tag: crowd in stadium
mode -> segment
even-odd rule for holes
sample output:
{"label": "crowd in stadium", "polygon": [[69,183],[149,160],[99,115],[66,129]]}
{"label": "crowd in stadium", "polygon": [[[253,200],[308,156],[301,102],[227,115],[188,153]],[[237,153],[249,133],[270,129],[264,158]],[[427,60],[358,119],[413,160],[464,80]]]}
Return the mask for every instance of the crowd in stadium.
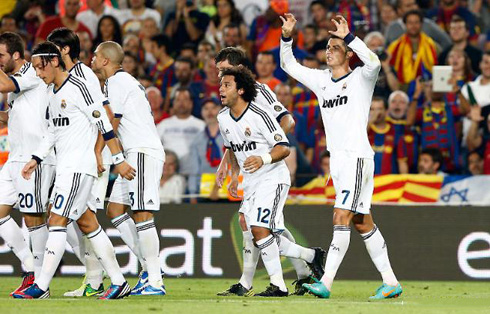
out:
{"label": "crowd in stadium", "polygon": [[[125,53],[123,69],[138,79],[145,88],[159,134],[166,152],[166,160],[161,181],[161,195],[165,195],[165,202],[181,202],[183,194],[198,195],[201,173],[214,173],[219,165],[224,149],[216,118],[220,108],[219,91],[220,81],[214,59],[217,52],[224,47],[244,47],[258,82],[267,84],[296,120],[295,130],[288,137],[293,149],[287,160],[294,186],[301,186],[316,176],[329,174],[329,158],[319,107],[333,104],[319,104],[312,92],[291,78],[280,68],[279,51],[282,24],[279,16],[290,11],[288,0],[270,0],[268,9],[258,14],[248,26],[233,0],[87,0],[85,4],[78,0],[40,0],[36,1],[10,0],[0,4],[0,33],[8,31],[23,35],[28,50],[46,40],[46,36],[57,27],[67,27],[77,32],[81,43],[80,60],[90,66],[94,50],[100,42],[114,41],[122,45]],[[347,19],[350,29],[379,56],[382,66],[375,89],[369,120],[368,134],[375,154],[375,174],[421,173],[426,174],[490,174],[490,0],[450,0],[428,1],[404,0],[307,0],[310,20],[304,21],[294,37],[294,56],[309,68],[325,68],[325,47],[332,25],[331,18],[340,13]],[[434,92],[432,82],[433,65],[452,65],[451,92]],[[4,127],[0,132],[0,159],[5,159],[9,149],[4,144],[7,131]],[[4,95],[0,108],[5,111],[8,107]],[[351,63],[352,69],[360,63],[358,58]],[[210,198],[217,199],[217,193],[212,192]],[[197,197],[191,197],[191,202],[197,201]]]}

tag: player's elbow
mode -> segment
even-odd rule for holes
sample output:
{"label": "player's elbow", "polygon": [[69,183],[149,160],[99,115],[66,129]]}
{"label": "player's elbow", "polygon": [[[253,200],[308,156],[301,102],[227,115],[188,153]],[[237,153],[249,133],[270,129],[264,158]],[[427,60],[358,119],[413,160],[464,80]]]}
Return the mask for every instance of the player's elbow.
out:
{"label": "player's elbow", "polygon": [[290,152],[290,150],[289,145],[284,145],[280,144],[276,146],[277,151],[278,149],[279,160],[282,160],[289,156]]}

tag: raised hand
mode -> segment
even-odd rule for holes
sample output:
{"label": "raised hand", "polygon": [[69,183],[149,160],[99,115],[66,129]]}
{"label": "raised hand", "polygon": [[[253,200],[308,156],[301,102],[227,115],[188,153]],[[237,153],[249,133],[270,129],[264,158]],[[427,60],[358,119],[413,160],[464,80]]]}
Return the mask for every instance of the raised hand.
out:
{"label": "raised hand", "polygon": [[282,36],[286,38],[290,38],[291,36],[297,21],[292,13],[286,13],[283,15],[287,18],[285,18],[282,16],[280,16],[280,20],[281,19],[283,23],[282,28]]}
{"label": "raised hand", "polygon": [[335,19],[331,19],[331,20],[336,27],[336,31],[329,31],[329,33],[343,39],[350,33],[346,19],[341,15],[337,15],[336,18],[340,20],[340,22]]}

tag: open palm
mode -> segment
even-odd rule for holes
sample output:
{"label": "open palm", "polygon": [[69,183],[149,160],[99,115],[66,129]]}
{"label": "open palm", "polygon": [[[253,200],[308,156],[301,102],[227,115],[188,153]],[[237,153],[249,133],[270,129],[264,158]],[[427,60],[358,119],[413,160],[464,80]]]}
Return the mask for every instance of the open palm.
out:
{"label": "open palm", "polygon": [[282,30],[282,35],[287,38],[291,37],[291,35],[293,31],[297,21],[294,16],[294,15],[290,13],[287,13],[283,15],[286,17],[280,16],[280,20],[281,19],[283,23]]}
{"label": "open palm", "polygon": [[345,38],[349,33],[348,23],[344,17],[340,15],[335,16],[338,19],[333,19],[331,20],[334,24],[336,27],[336,31],[329,31],[329,33],[336,36],[340,38]]}

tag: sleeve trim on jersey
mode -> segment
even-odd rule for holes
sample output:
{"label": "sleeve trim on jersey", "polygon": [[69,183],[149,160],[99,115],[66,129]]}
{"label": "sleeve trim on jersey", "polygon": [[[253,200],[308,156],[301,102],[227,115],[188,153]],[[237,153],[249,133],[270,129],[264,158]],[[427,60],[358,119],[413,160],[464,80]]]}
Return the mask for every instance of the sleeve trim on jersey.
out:
{"label": "sleeve trim on jersey", "polygon": [[281,37],[284,42],[288,42],[292,41],[292,37],[287,37],[281,36]]}
{"label": "sleeve trim on jersey", "polygon": [[109,100],[104,100],[102,104],[104,106],[109,105],[110,104]]}
{"label": "sleeve trim on jersey", "polygon": [[275,131],[276,129],[271,119],[265,112],[254,105],[251,104],[247,107],[250,107],[250,109],[261,117],[264,121],[268,128],[271,133]]}
{"label": "sleeve trim on jersey", "polygon": [[273,97],[269,92],[263,85],[259,83],[257,86],[262,95],[263,95],[270,105],[275,102]]}
{"label": "sleeve trim on jersey", "polygon": [[114,113],[114,118],[117,118],[118,119],[123,117],[123,115],[119,113]]}
{"label": "sleeve trim on jersey", "polygon": [[18,71],[23,74],[26,74],[27,70],[30,68],[31,64],[29,61],[28,63],[24,64],[23,68],[20,69],[22,70]]}
{"label": "sleeve trim on jersey", "polygon": [[12,92],[16,94],[20,92],[20,87],[16,79],[12,76],[8,77],[13,81],[14,84],[16,89]]}
{"label": "sleeve trim on jersey", "polygon": [[287,146],[285,147],[290,147],[290,143],[286,142],[278,142],[280,143],[276,143],[274,146],[274,147],[278,145]]}
{"label": "sleeve trim on jersey", "polygon": [[225,145],[223,146],[227,149],[231,149],[231,146],[227,146]]}
{"label": "sleeve trim on jersey", "polygon": [[279,124],[280,122],[280,121],[282,118],[283,117],[289,114],[290,114],[290,112],[286,110],[287,111],[282,112],[276,119]]}
{"label": "sleeve trim on jersey", "polygon": [[86,86],[83,82],[76,78],[70,75],[68,79],[71,83],[79,88],[87,105],[88,106],[94,103],[93,99],[92,99],[91,95]]}
{"label": "sleeve trim on jersey", "polygon": [[351,33],[349,33],[345,38],[344,36],[344,40],[347,45],[351,43],[355,38],[355,36]]}

